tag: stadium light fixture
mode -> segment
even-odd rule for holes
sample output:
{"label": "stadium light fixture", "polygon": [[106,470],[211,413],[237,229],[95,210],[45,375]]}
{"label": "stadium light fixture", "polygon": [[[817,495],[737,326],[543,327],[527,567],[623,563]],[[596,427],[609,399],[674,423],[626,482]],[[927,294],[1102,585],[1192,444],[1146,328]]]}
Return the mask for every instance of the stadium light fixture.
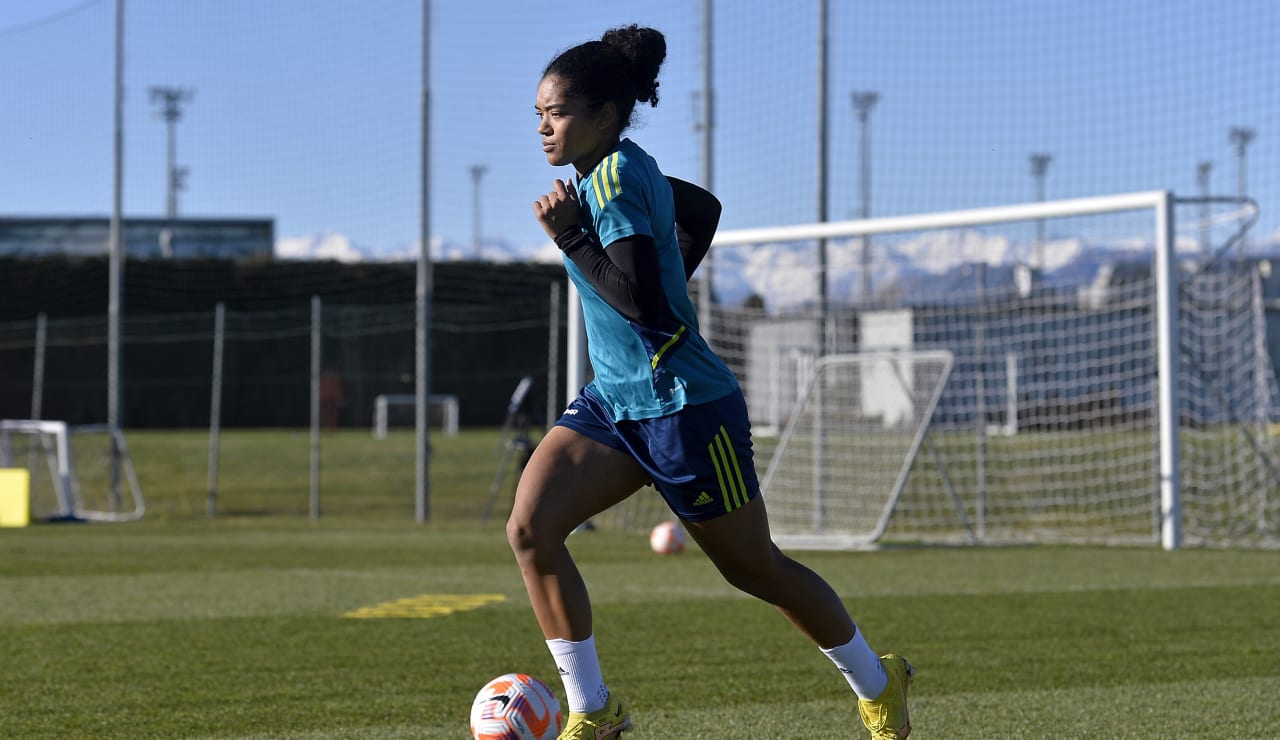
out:
{"label": "stadium light fixture", "polygon": [[182,104],[193,101],[195,90],[187,88],[153,86],[148,89],[151,101],[162,105],[156,116],[165,120],[167,127],[166,201],[166,215],[170,220],[178,216],[177,193],[185,188],[186,177],[189,173],[188,168],[176,166],[176,123],[182,118]]}

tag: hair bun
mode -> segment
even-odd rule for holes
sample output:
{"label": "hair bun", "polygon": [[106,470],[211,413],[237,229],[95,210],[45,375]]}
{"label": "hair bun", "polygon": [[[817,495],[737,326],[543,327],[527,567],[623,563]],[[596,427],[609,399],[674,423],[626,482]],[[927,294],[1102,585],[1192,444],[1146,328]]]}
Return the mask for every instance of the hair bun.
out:
{"label": "hair bun", "polygon": [[658,102],[658,89],[657,75],[666,55],[666,44],[664,35],[655,29],[632,24],[632,25],[610,29],[603,34],[601,42],[618,52],[628,60],[632,69],[632,82],[635,88],[635,100],[656,106]]}

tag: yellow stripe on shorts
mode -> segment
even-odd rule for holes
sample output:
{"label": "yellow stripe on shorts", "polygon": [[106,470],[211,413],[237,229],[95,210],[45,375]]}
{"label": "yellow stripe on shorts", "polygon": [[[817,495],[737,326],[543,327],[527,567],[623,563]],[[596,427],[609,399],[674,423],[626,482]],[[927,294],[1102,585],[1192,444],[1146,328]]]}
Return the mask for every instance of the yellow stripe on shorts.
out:
{"label": "yellow stripe on shorts", "polygon": [[721,426],[719,431],[707,449],[715,468],[726,512],[739,508],[746,503],[746,491],[738,460],[726,430]]}

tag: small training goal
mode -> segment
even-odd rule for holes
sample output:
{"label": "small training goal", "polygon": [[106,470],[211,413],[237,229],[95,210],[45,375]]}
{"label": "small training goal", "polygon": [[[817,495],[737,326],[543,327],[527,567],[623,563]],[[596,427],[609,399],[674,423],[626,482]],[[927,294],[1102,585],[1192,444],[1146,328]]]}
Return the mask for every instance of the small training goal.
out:
{"label": "small training goal", "polygon": [[29,492],[30,508],[33,518],[54,521],[76,521],[125,522],[140,519],[145,511],[143,496],[123,432],[107,425],[72,425],[56,420],[7,420],[0,420],[0,467],[27,467],[29,474]]}

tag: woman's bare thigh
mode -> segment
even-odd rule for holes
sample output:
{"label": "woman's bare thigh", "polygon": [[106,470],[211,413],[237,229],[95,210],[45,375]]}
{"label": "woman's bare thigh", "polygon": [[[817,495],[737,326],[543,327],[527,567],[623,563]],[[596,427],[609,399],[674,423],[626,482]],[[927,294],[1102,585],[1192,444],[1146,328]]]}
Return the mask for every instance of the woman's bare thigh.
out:
{"label": "woman's bare thigh", "polygon": [[625,499],[649,481],[648,475],[631,456],[567,428],[557,426],[552,428],[536,447],[520,478],[512,513],[512,521],[548,535],[565,536],[581,523]]}

